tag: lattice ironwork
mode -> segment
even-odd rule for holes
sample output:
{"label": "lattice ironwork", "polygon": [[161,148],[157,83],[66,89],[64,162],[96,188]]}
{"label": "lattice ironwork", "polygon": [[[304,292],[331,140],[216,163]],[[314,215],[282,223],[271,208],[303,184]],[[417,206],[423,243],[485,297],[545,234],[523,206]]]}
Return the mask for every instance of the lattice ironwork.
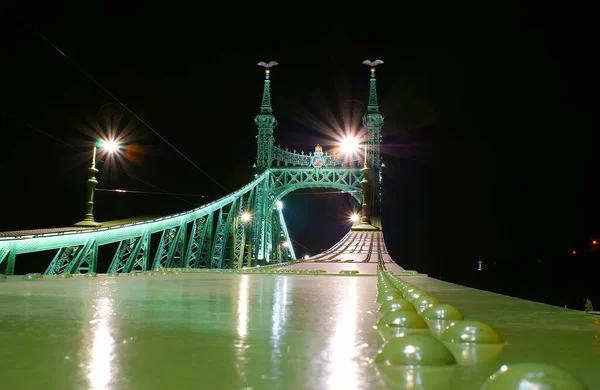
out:
{"label": "lattice ironwork", "polygon": [[[261,109],[255,120],[258,129],[257,144],[256,177],[251,183],[213,202],[188,211],[150,220],[133,220],[124,223],[90,228],[71,227],[0,233],[0,265],[6,274],[13,274],[16,255],[58,249],[45,274],[89,272],[96,269],[98,246],[119,243],[108,272],[139,272],[148,269],[151,236],[160,233],[161,237],[152,267],[237,268],[255,265],[259,262],[282,261],[296,258],[282,212],[276,208],[277,202],[292,191],[309,188],[329,188],[349,193],[361,205],[363,196],[360,182],[364,175],[359,168],[345,166],[343,159],[336,155],[324,153],[319,145],[310,153],[292,151],[274,146],[274,132],[277,122],[272,110],[269,72],[266,72]],[[376,227],[379,222],[378,207],[381,200],[380,182],[382,165],[380,155],[381,129],[385,118],[379,113],[374,70],[372,70],[371,85],[367,112],[363,117],[363,124],[368,129],[367,154],[367,165],[371,168],[369,180],[371,184],[368,195],[372,209],[371,220]],[[251,220],[244,224],[241,220],[241,212],[251,213]],[[287,251],[281,251],[281,237],[290,244]],[[188,223],[192,225],[189,237],[186,233]]]}
{"label": "lattice ironwork", "polygon": [[212,219],[213,215],[212,213],[206,216],[194,220],[190,237],[188,248],[186,255],[185,268],[207,268],[208,264],[206,262],[201,265],[201,260],[204,253],[204,260],[208,256],[211,239],[212,225]]}
{"label": "lattice ironwork", "polygon": [[[290,151],[286,148],[285,150],[280,147],[273,147],[272,160],[271,165],[278,167],[282,166],[303,167],[312,167],[313,159],[314,155],[312,151],[305,155],[303,151],[299,153],[295,151]],[[328,167],[339,167],[343,165],[344,159],[336,155],[325,152],[322,157],[323,166]]]}
{"label": "lattice ironwork", "polygon": [[147,270],[148,257],[149,253],[149,234],[147,230],[140,236],[134,237],[121,241],[113,257],[113,259],[108,269],[109,273],[117,272],[118,273],[141,272]]}
{"label": "lattice ironwork", "polygon": [[82,270],[86,271],[90,270],[95,272],[95,268],[97,253],[97,244],[95,239],[91,238],[84,244],[82,245],[64,247],[59,249],[54,258],[46,270],[44,274],[49,275],[60,274],[64,272],[73,273],[80,273],[79,265],[84,264]]}
{"label": "lattice ironwork", "polygon": [[223,207],[219,211],[219,215],[212,249],[211,260],[211,268],[229,268],[227,266],[230,261],[230,255],[227,253],[228,245],[231,236],[230,229],[232,222],[233,216],[235,213],[235,206],[236,202],[235,199],[226,211]]}
{"label": "lattice ironwork", "polygon": [[183,267],[183,260],[185,252],[186,224],[182,223],[180,226],[171,228],[164,231],[161,238],[153,264],[152,269],[166,268],[179,267]]}

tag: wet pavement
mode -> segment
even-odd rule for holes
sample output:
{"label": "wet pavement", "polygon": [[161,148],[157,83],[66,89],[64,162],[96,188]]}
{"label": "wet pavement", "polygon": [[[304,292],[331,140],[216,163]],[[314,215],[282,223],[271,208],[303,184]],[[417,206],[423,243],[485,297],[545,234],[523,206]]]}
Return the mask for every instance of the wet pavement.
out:
{"label": "wet pavement", "polygon": [[[584,381],[591,389],[600,388],[600,322],[597,316],[472,289],[421,276],[402,278],[443,302],[455,306],[469,319],[483,321],[496,329],[505,342],[499,351],[453,350],[459,363],[449,369],[425,368],[417,372],[381,366],[372,360],[389,336],[378,330],[377,278],[373,276],[186,273],[169,275],[150,275],[86,278],[80,275],[68,280],[46,275],[42,280],[27,281],[18,275],[0,281],[0,357],[2,388],[19,389],[324,389],[434,389],[479,389],[490,376],[503,365],[522,362],[550,363],[567,371]],[[430,333],[436,335],[436,329],[430,322]]]}

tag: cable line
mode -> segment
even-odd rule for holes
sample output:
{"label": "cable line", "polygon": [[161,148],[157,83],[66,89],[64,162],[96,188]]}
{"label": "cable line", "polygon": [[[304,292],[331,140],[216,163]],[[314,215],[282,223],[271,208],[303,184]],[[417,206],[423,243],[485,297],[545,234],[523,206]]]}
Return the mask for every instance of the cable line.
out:
{"label": "cable line", "polygon": [[130,109],[122,102],[103,86],[88,73],[77,64],[68,56],[23,17],[17,13],[19,17],[29,28],[33,30],[42,38],[68,60],[87,77],[131,114],[161,139],[196,168],[215,183],[223,189],[228,192],[230,191],[222,185],[215,179],[202,169],[173,145]]}

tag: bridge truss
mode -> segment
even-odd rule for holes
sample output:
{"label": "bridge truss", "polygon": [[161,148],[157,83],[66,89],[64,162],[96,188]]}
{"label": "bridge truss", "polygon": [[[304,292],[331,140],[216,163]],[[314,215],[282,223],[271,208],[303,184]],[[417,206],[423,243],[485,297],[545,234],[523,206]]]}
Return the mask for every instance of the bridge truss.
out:
{"label": "bridge truss", "polygon": [[[240,189],[212,202],[192,210],[155,219],[105,223],[95,227],[80,226],[12,232],[0,232],[0,272],[13,275],[18,255],[36,252],[55,251],[44,274],[49,275],[67,273],[78,274],[97,271],[99,249],[103,246],[118,243],[108,269],[108,273],[128,273],[165,268],[243,268],[268,263],[279,263],[297,259],[279,201],[293,191],[310,188],[327,188],[349,193],[360,205],[363,198],[364,169],[344,165],[344,159],[324,151],[318,144],[311,153],[291,151],[274,146],[274,128],[278,124],[272,113],[269,68],[266,68],[261,113],[254,118],[258,128],[256,172],[255,179]],[[362,119],[369,132],[368,153],[373,178],[377,178],[380,167],[379,149],[380,133],[383,118],[378,112],[375,88],[374,67],[372,67],[368,112]],[[379,185],[368,195],[376,206],[379,190]]]}

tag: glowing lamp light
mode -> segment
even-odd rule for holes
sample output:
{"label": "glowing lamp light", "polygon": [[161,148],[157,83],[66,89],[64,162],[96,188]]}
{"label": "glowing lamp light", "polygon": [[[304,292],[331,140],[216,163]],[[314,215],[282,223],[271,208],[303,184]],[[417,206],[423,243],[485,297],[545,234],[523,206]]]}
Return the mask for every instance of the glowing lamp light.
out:
{"label": "glowing lamp light", "polygon": [[246,212],[245,212],[241,214],[241,219],[243,222],[247,222],[251,220],[252,215],[250,213]]}
{"label": "glowing lamp light", "polygon": [[308,254],[304,256],[304,259],[309,259],[310,257]]}
{"label": "glowing lamp light", "polygon": [[597,240],[592,240],[592,245],[596,245],[597,244]]}
{"label": "glowing lamp light", "polygon": [[359,143],[357,138],[352,137],[347,137],[343,139],[341,143],[340,148],[343,153],[354,153],[358,148]]}
{"label": "glowing lamp light", "polygon": [[283,209],[283,203],[281,201],[277,201],[277,203],[276,204],[278,209],[281,210]]}
{"label": "glowing lamp light", "polygon": [[572,252],[573,256],[574,255],[577,253],[574,249]]}
{"label": "glowing lamp light", "polygon": [[356,214],[352,214],[350,218],[351,221],[354,222],[355,222],[359,220],[359,215],[355,213]]}
{"label": "glowing lamp light", "polygon": [[120,146],[116,141],[112,140],[98,140],[97,143],[97,147],[105,149],[107,152],[111,153],[117,151],[120,147]]}
{"label": "glowing lamp light", "polygon": [[285,248],[287,248],[289,245],[288,241],[283,241],[281,245]]}

